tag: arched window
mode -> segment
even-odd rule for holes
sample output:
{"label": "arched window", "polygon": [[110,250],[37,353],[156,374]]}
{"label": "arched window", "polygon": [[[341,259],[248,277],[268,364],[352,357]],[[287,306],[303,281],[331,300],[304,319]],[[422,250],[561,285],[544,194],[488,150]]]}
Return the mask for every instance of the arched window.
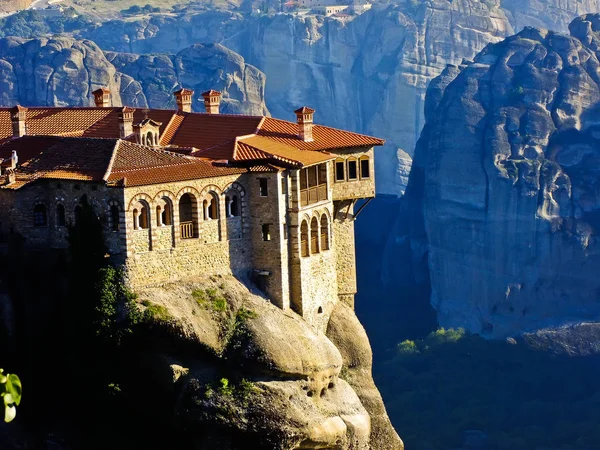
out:
{"label": "arched window", "polygon": [[149,211],[147,206],[142,206],[140,213],[139,220],[139,227],[142,229],[148,229],[149,227]]}
{"label": "arched window", "polygon": [[139,228],[139,211],[136,209],[134,209],[132,215],[133,213],[133,218],[132,216],[133,222],[133,226],[134,230],[138,230]]}
{"label": "arched window", "polygon": [[194,211],[196,203],[196,199],[193,195],[186,193],[181,198],[179,202],[179,208],[180,230],[182,239],[187,239],[195,237],[197,228],[196,219]]}
{"label": "arched window", "polygon": [[319,253],[319,226],[318,221],[316,217],[313,217],[312,221],[311,222],[311,231],[310,229],[311,237],[311,253],[316,254],[314,253]]}
{"label": "arched window", "polygon": [[357,162],[356,158],[349,158],[347,162],[347,179],[350,180],[354,180],[358,179],[358,171]]}
{"label": "arched window", "polygon": [[209,218],[214,220],[218,219],[218,202],[217,197],[211,194],[210,203],[209,201],[208,210],[208,214]]}
{"label": "arched window", "polygon": [[232,197],[231,204],[230,208],[232,217],[233,216],[239,216],[241,215],[240,206],[240,201],[238,196],[234,194]]}
{"label": "arched window", "polygon": [[38,227],[45,226],[47,225],[47,223],[46,207],[40,204],[35,206],[33,212],[33,216],[34,226]]}
{"label": "arched window", "polygon": [[156,207],[156,218],[157,226],[164,226],[162,214],[162,209],[160,205]]}
{"label": "arched window", "polygon": [[66,224],[65,209],[63,205],[59,203],[56,208],[56,225],[60,227],[64,227]]}
{"label": "arched window", "polygon": [[162,211],[162,215],[161,220],[162,224],[166,226],[170,226],[173,224],[172,221],[172,209],[170,201],[166,198],[162,200],[166,201],[165,202],[164,207]]}
{"label": "arched window", "polygon": [[151,131],[149,131],[146,135],[146,145],[149,146],[154,146],[153,137],[153,135]]}
{"label": "arched window", "polygon": [[320,228],[321,236],[321,249],[322,251],[329,250],[330,247],[329,242],[329,228],[328,219],[327,217],[324,213],[321,218],[321,230]]}
{"label": "arched window", "polygon": [[308,228],[307,221],[303,220],[301,226],[301,240],[300,238],[301,244],[301,256],[306,257],[308,257],[310,252],[309,251]]}
{"label": "arched window", "polygon": [[111,221],[111,227],[112,231],[119,231],[120,229],[120,212],[118,206],[114,205],[112,205],[110,209]]}
{"label": "arched window", "polygon": [[359,158],[360,164],[360,178],[362,179],[366,179],[370,178],[370,160],[369,156],[365,155],[364,155]]}

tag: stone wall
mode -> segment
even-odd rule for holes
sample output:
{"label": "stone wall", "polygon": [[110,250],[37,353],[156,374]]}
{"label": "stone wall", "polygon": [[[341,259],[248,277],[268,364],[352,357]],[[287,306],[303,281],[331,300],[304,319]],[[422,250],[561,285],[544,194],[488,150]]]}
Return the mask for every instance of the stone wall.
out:
{"label": "stone wall", "polygon": [[[132,286],[142,286],[183,279],[206,274],[248,274],[252,267],[252,248],[250,212],[248,197],[248,175],[231,175],[219,177],[145,186],[125,188],[124,197],[126,206],[125,217],[128,251],[127,265]],[[148,209],[148,229],[134,229],[134,210],[140,212],[143,207]],[[226,197],[230,198],[235,195],[239,198],[240,216],[230,217],[226,205]],[[161,205],[169,211],[168,225],[159,222],[157,207]],[[187,236],[182,231],[181,222],[193,222],[193,236]],[[215,217],[211,217],[204,203],[205,199],[208,204],[215,200]],[[189,217],[186,212],[184,196],[189,199]]]}
{"label": "stone wall", "polygon": [[351,206],[347,220],[345,211],[339,212],[333,223],[333,232],[335,239],[333,242],[337,258],[336,261],[337,283],[338,294],[340,299],[350,306],[353,306],[354,295],[357,291],[356,269],[355,242],[353,210],[353,206]]}
{"label": "stone wall", "polygon": [[[249,175],[249,194],[252,207],[250,212],[252,227],[253,254],[252,258],[254,267],[258,271],[256,275],[256,282],[271,298],[276,305],[283,309],[289,308],[289,300],[287,268],[282,262],[281,255],[288,250],[283,237],[282,224],[285,218],[281,214],[280,205],[283,201],[281,193],[281,173],[258,173]],[[266,192],[261,192],[261,183],[266,183]]]}
{"label": "stone wall", "polygon": [[[356,148],[336,151],[331,153],[338,155],[337,159],[329,163],[330,168],[329,173],[330,184],[333,190],[333,200],[347,199],[370,198],[375,196],[375,175],[374,150],[372,147],[368,149],[364,148]],[[345,162],[345,169],[346,181],[335,181],[336,169],[335,165],[337,161],[343,161]],[[348,166],[347,162],[351,160],[357,160],[357,176],[356,180],[348,180]],[[361,177],[360,157],[369,157],[369,177]]]}
{"label": "stone wall", "polygon": [[[17,190],[7,189],[0,190],[0,207],[4,212],[0,221],[0,234],[5,238],[12,231],[25,237],[27,245],[35,247],[67,248],[68,225],[75,222],[75,209],[79,206],[83,196],[87,196],[88,201],[95,211],[104,227],[104,235],[107,246],[110,253],[116,255],[124,253],[125,247],[125,234],[118,231],[113,231],[110,213],[111,204],[117,205],[121,213],[119,214],[120,228],[123,229],[124,219],[122,212],[122,193],[119,189],[108,187],[99,183],[46,180],[39,180],[34,183],[23,187]],[[45,207],[46,225],[34,226],[34,208],[38,205]],[[64,226],[58,222],[57,208],[61,205],[64,209]]]}

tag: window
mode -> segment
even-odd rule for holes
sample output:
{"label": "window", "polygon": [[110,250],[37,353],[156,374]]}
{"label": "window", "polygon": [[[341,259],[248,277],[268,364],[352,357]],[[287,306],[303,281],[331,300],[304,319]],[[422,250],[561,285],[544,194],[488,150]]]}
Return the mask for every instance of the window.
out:
{"label": "window", "polygon": [[348,162],[348,180],[356,180],[358,177],[357,163],[356,159],[349,159]]}
{"label": "window", "polygon": [[311,236],[311,253],[316,254],[314,253],[319,253],[319,226],[318,221],[316,217],[313,217],[312,221],[311,222],[311,228],[310,232]]}
{"label": "window", "polygon": [[34,226],[38,227],[47,225],[46,209],[44,205],[36,205],[33,212]]}
{"label": "window", "polygon": [[[179,202],[180,235],[182,239],[188,239],[196,236],[197,227],[195,222],[194,211],[196,202],[196,198],[187,192],[181,198]],[[206,220],[207,209],[206,209],[207,201],[204,200],[205,207],[204,211]]]}
{"label": "window", "polygon": [[285,223],[283,223],[283,239],[286,240],[288,239],[288,235],[287,224]]}
{"label": "window", "polygon": [[148,209],[146,206],[142,206],[139,218],[139,227],[142,229],[148,229],[149,227],[148,213]]}
{"label": "window", "polygon": [[233,195],[231,201],[230,207],[230,211],[231,215],[235,217],[241,215],[240,212],[240,201],[238,196],[237,195]]}
{"label": "window", "polygon": [[270,224],[263,224],[262,227],[262,237],[263,241],[269,241],[271,240],[270,229]]}
{"label": "window", "polygon": [[74,210],[75,220],[75,222],[76,224],[80,222],[82,213],[82,207],[79,205],[77,205]]}
{"label": "window", "polygon": [[308,226],[306,221],[303,221],[301,225],[301,256],[304,257],[308,257],[309,255],[309,251],[308,230]]}
{"label": "window", "polygon": [[269,181],[265,178],[259,178],[259,182],[260,194],[261,197],[267,197],[268,195],[268,185],[267,181]]}
{"label": "window", "polygon": [[281,190],[282,194],[286,195],[286,179],[285,181],[286,176],[282,173],[281,178]]}
{"label": "window", "polygon": [[56,222],[57,226],[62,227],[66,226],[65,210],[63,205],[59,204],[56,208]]}
{"label": "window", "polygon": [[167,226],[171,226],[172,224],[172,210],[170,200],[166,197],[162,197],[165,202],[164,207],[162,211],[162,215],[161,220],[163,225]]}
{"label": "window", "polygon": [[111,216],[111,227],[112,231],[119,231],[120,227],[120,214],[119,209],[116,205],[112,205],[110,210]]}
{"label": "window", "polygon": [[330,246],[329,245],[329,232],[328,219],[327,217],[324,213],[321,218],[321,227],[320,231],[321,233],[321,247],[322,251],[329,250]]}
{"label": "window", "polygon": [[368,179],[370,176],[370,161],[368,156],[362,156],[360,159],[360,175],[361,179]]}
{"label": "window", "polygon": [[210,202],[208,206],[208,217],[213,220],[219,219],[218,218],[217,199],[213,196],[211,196]]}

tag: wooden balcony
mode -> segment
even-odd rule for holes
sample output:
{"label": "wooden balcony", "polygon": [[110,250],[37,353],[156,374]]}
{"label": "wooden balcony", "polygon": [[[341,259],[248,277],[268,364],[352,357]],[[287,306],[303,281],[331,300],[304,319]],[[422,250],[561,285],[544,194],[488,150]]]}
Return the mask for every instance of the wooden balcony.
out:
{"label": "wooden balcony", "polygon": [[189,221],[180,223],[181,239],[189,239],[194,237],[194,225],[192,221]]}
{"label": "wooden balcony", "polygon": [[321,184],[319,185],[300,190],[300,202],[302,207],[322,201],[327,199],[327,184]]}

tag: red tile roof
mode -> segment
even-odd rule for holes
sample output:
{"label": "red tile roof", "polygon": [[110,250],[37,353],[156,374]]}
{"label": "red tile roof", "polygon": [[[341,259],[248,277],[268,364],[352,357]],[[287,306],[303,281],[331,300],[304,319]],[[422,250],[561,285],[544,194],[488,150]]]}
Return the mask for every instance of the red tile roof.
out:
{"label": "red tile roof", "polygon": [[0,159],[10,158],[13,150],[17,151],[19,163],[15,172],[17,182],[4,187],[15,189],[40,179],[63,179],[102,182],[131,186],[154,184],[244,173],[246,169],[222,166],[210,161],[143,146],[119,139],[77,138],[67,138],[51,136],[27,136],[10,140],[0,146]]}
{"label": "red tile roof", "polygon": [[[307,143],[298,137],[298,127],[296,123],[260,116],[190,113],[168,110],[150,110],[134,109],[133,125],[138,124],[146,118],[160,124],[160,143],[164,146],[195,149],[176,152],[218,160],[237,161],[247,163],[254,161],[258,164],[293,165],[312,165],[332,158],[327,152],[347,148],[383,145],[384,141],[373,137],[318,125],[313,126],[313,141]],[[116,138],[120,136],[118,115],[122,108],[75,107],[71,108],[29,107],[26,113],[27,135],[48,135],[93,138]],[[9,108],[0,108],[0,145],[13,135]],[[297,110],[303,112],[314,111],[307,107]],[[136,138],[132,135],[126,138],[133,143]]]}

